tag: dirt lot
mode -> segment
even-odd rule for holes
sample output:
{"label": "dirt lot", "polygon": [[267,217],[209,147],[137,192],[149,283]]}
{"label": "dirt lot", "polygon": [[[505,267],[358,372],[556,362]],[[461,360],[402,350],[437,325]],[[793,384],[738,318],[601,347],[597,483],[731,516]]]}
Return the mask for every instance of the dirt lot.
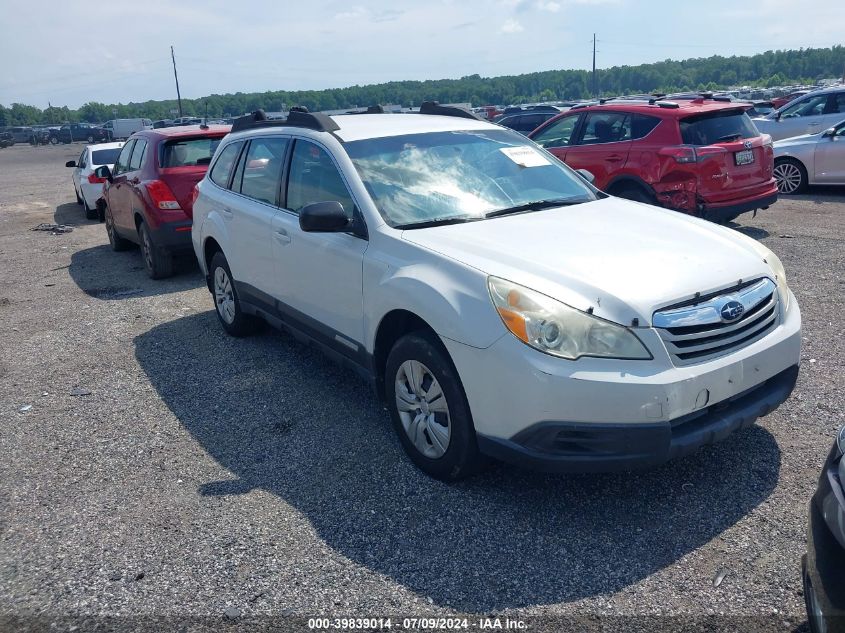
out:
{"label": "dirt lot", "polygon": [[[673,615],[697,624],[704,615],[735,616],[736,628],[804,629],[805,618],[799,571],[805,540],[806,507],[836,429],[845,422],[845,284],[845,189],[816,190],[781,202],[754,218],[745,214],[736,228],[766,243],[782,258],[804,315],[802,371],[796,393],[779,410],[724,442],[648,473],[599,476],[547,476],[498,465],[473,480],[449,487],[419,474],[401,452],[385,411],[360,379],[287,336],[271,330],[245,341],[224,336],[195,263],[186,258],[172,279],[154,282],[146,278],[138,252],[113,253],[101,224],[83,219],[64,164],[82,149],[76,145],[0,150],[0,321],[0,628],[47,629],[64,618],[92,616],[80,630],[104,625],[126,628],[141,616],[167,616],[165,630],[248,622],[306,627],[300,617],[319,615],[373,617],[503,613],[536,625],[556,617]],[[74,224],[74,232],[57,236],[29,230],[40,222]],[[616,630],[646,619],[617,620]],[[712,580],[721,570],[728,573],[716,589]]]}

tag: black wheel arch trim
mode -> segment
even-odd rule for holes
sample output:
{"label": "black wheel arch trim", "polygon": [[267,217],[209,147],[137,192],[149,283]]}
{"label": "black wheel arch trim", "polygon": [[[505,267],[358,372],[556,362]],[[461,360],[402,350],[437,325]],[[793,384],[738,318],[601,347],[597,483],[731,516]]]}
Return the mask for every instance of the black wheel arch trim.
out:
{"label": "black wheel arch trim", "polygon": [[608,194],[612,189],[629,184],[642,188],[651,196],[656,197],[656,193],[652,186],[638,176],[631,174],[621,174],[610,180],[606,188]]}

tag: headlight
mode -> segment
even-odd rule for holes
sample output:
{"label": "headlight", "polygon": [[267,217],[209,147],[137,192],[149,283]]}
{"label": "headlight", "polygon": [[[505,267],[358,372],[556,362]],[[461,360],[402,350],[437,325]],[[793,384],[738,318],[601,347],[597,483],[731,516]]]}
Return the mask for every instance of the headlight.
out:
{"label": "headlight", "polygon": [[508,330],[525,343],[545,353],[573,360],[583,356],[603,357],[621,359],[652,359],[651,355],[638,338],[627,328],[584,313],[540,293],[502,279],[489,277],[488,284],[493,303]]}
{"label": "headlight", "polygon": [[773,252],[755,239],[745,236],[749,243],[754,249],[771,268],[775,278],[783,308],[784,313],[788,310],[790,301],[790,295],[786,278],[785,270],[781,261]]}

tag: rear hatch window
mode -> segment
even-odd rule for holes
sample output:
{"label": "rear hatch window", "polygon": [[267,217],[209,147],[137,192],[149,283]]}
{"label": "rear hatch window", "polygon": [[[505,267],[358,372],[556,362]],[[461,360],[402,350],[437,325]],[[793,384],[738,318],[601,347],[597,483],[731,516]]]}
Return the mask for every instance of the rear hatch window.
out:
{"label": "rear hatch window", "polygon": [[760,134],[753,123],[744,110],[738,109],[721,110],[699,114],[682,119],[679,124],[683,143],[688,145],[703,146],[723,143],[756,137]]}
{"label": "rear hatch window", "polygon": [[122,148],[119,147],[111,149],[96,150],[92,151],[92,164],[97,165],[109,165],[114,164]]}
{"label": "rear hatch window", "polygon": [[207,168],[214,153],[222,138],[218,137],[214,138],[204,137],[173,140],[163,143],[161,147],[160,164],[162,168],[194,166],[203,166]]}

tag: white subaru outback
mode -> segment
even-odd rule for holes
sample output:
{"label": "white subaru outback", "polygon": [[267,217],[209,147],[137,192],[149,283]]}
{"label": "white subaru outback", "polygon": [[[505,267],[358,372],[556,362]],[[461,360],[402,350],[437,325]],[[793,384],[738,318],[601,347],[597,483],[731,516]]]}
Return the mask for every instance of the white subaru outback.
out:
{"label": "white subaru outback", "polygon": [[792,391],[798,374],[801,317],[779,259],[767,248],[738,232],[675,212],[607,196],[525,137],[453,108],[427,102],[418,114],[321,115],[294,110],[286,121],[264,121],[261,112],[239,119],[217,149],[208,173],[195,192],[192,241],[223,328],[235,337],[247,334],[263,321],[288,329],[369,377],[387,403],[400,441],[413,462],[431,476],[451,481],[474,472],[487,456],[545,470],[566,471],[618,470],[653,466],[723,438],[776,408]]}

